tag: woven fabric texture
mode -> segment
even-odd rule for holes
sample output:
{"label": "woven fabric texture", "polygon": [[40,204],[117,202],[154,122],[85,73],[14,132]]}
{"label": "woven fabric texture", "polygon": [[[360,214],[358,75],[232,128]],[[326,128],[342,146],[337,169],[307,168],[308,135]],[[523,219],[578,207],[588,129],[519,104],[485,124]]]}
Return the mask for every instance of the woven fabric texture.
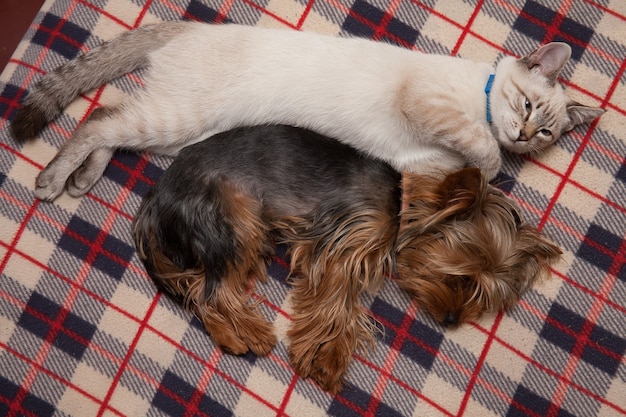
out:
{"label": "woven fabric texture", "polygon": [[[624,0],[123,0],[47,0],[0,78],[0,415],[139,416],[143,415],[274,416],[626,416],[626,15]],[[34,179],[78,125],[99,105],[121,101],[141,85],[141,74],[128,75],[79,98],[35,140],[21,145],[11,138],[7,128],[27,91],[46,73],[117,34],[148,23],[180,19],[286,28],[343,36],[359,36],[418,50],[493,62],[505,55],[523,55],[552,40],[568,42],[574,51],[561,79],[572,98],[608,110],[598,122],[575,129],[538,157],[507,155],[500,175],[501,187],[519,203],[527,220],[550,236],[564,251],[563,260],[553,268],[553,277],[528,292],[511,313],[494,315],[451,331],[437,325],[390,280],[382,292],[363,300],[383,331],[370,355],[354,357],[347,376],[349,387],[334,397],[320,390],[313,382],[297,377],[288,363],[286,331],[290,323],[286,261],[281,247],[269,269],[272,279],[256,289],[263,296],[262,313],[275,323],[280,342],[268,357],[229,356],[218,350],[199,322],[157,291],[136,255],[131,235],[131,223],[142,197],[172,160],[151,154],[117,153],[102,179],[87,196],[76,200],[65,194],[51,204],[34,199]]]}

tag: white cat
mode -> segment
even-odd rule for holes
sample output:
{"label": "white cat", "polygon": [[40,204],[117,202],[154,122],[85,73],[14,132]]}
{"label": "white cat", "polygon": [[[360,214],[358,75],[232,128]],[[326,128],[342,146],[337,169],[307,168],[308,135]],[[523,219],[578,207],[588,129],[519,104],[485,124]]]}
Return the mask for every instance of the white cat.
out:
{"label": "white cat", "polygon": [[116,147],[176,154],[181,148],[234,126],[279,123],[309,128],[349,144],[366,153],[383,159],[400,171],[435,172],[457,169],[467,164],[479,167],[489,179],[496,175],[501,165],[500,147],[519,153],[540,151],[576,125],[590,121],[601,115],[605,110],[581,105],[568,98],[556,78],[571,54],[568,44],[550,43],[521,59],[503,58],[495,69],[491,64],[438,55],[430,55],[364,39],[331,37],[310,33],[232,25],[216,25],[188,22],[172,22],[146,26],[123,34],[55,70],[36,85],[11,125],[14,136],[20,140],[34,136],[78,95],[135,69],[148,68],[145,87],[124,103],[96,110],[37,178],[36,196],[47,201],[56,198],[66,186],[70,195],[79,196],[88,191],[101,176]]}

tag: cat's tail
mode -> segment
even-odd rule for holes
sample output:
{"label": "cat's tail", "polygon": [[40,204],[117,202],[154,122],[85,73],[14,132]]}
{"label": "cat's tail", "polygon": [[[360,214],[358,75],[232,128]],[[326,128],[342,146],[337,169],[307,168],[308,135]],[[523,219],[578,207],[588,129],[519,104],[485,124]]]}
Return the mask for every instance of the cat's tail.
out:
{"label": "cat's tail", "polygon": [[53,120],[79,95],[94,89],[127,73],[150,66],[149,56],[151,52],[161,47],[178,34],[183,31],[188,22],[170,22],[167,23],[147,25],[120,35],[54,70],[37,83],[24,101],[23,106],[18,112],[11,124],[11,132],[15,139],[24,140],[35,137],[45,125]]}

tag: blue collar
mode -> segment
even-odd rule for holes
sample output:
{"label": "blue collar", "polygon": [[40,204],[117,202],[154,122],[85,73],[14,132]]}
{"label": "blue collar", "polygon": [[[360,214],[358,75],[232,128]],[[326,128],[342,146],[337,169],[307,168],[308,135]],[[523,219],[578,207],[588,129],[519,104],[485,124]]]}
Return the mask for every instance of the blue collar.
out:
{"label": "blue collar", "polygon": [[495,74],[491,73],[493,74],[490,74],[486,85],[484,91],[486,95],[486,119],[488,123],[492,123],[492,119],[490,107],[490,93],[495,76]]}

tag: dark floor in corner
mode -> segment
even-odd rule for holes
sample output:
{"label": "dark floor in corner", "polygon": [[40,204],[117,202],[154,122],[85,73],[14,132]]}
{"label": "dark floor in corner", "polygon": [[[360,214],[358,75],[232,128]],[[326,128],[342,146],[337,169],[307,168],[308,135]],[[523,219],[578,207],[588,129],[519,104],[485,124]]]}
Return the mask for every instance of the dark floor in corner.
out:
{"label": "dark floor in corner", "polygon": [[0,72],[3,70],[34,18],[44,2],[43,0],[0,0]]}

